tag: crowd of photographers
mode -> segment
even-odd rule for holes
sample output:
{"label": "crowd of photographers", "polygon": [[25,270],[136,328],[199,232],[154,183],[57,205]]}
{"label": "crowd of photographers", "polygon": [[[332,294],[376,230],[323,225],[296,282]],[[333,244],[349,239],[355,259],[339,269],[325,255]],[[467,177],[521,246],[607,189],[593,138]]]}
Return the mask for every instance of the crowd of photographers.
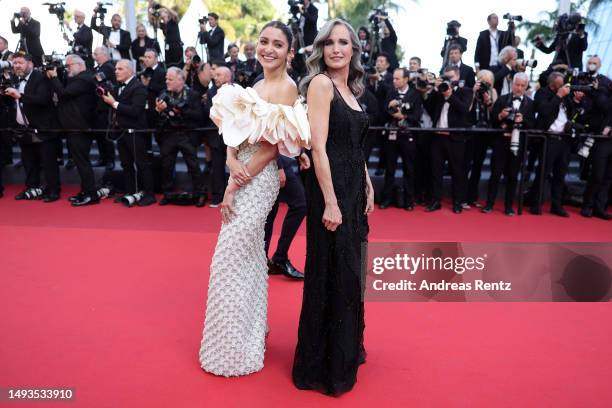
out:
{"label": "crowd of photographers", "polygon": [[[493,13],[487,19],[489,27],[478,35],[473,68],[461,58],[470,45],[459,33],[460,22],[449,21],[441,53],[442,67],[438,74],[421,66],[419,57],[410,58],[408,67],[400,67],[396,54],[398,38],[386,12],[376,9],[369,17],[370,25],[358,28],[367,86],[359,101],[370,116],[371,130],[363,153],[369,161],[373,147],[380,149],[376,175],[384,175],[384,186],[376,195],[381,209],[396,205],[410,211],[423,204],[428,212],[441,209],[445,173],[451,173],[452,210],[456,213],[477,206],[484,214],[493,211],[502,175],[505,183],[504,213],[514,215],[519,173],[527,156],[526,176],[534,180],[524,196],[533,214],[541,214],[543,189],[550,181],[551,213],[568,217],[564,204],[573,197],[564,182],[572,160],[579,160],[581,176],[587,185],[581,201],[583,216],[610,219],[607,209],[612,180],[612,159],[610,79],[598,73],[602,63],[598,56],[589,56],[584,72],[581,65],[588,42],[580,17],[563,15],[555,27],[556,37],[550,46],[538,39],[537,47],[544,52],[555,52],[554,61],[533,87],[526,71],[536,66],[537,61],[524,59],[514,24],[521,16],[504,15],[509,30],[498,30],[499,18]],[[59,170],[65,140],[69,154],[66,165],[75,165],[81,180],[81,193],[69,198],[74,206],[96,204],[114,188],[125,192],[115,200],[129,206],[155,204],[153,150],[159,150],[159,176],[163,197],[159,204],[172,203],[177,153],[182,153],[193,187],[187,199],[201,207],[211,194],[211,207],[221,203],[225,186],[226,148],[216,130],[196,131],[192,129],[214,127],[208,117],[211,101],[220,86],[233,82],[250,87],[261,73],[252,43],[243,44],[243,61],[237,44],[224,48],[225,35],[214,12],[200,20],[199,42],[206,50],[206,63],[193,46],[183,52],[176,12],[149,1],[149,22],[165,34],[163,52],[156,38],[148,38],[146,28],[139,24],[135,41],[121,26],[121,17],[113,14],[110,27],[104,25],[105,5],[98,3],[88,28],[84,12],[74,12],[74,30],[63,19],[63,7],[50,5],[50,12],[57,14],[72,52],[62,62],[45,56],[40,43],[40,25],[24,6],[11,22],[12,31],[21,35],[16,54],[9,51],[7,41],[0,36],[2,111],[2,136],[0,160],[9,161],[12,140],[20,145],[27,187],[15,197],[53,202],[60,198]],[[296,34],[295,53],[288,70],[297,82],[305,74],[305,59],[316,34],[317,10],[309,0],[289,1],[291,16],[290,25]],[[482,205],[479,195],[483,165],[490,150],[491,163],[486,196]],[[526,130],[545,131],[545,138],[530,138],[526,152]],[[103,45],[92,48],[92,29],[103,35]],[[104,179],[96,182],[93,169],[96,165],[106,167]],[[90,151],[95,139],[101,159],[91,164]],[[204,144],[206,163],[202,172],[196,150]],[[402,166],[402,186],[395,186],[398,158]],[[115,150],[119,155],[122,171],[120,181],[115,170]],[[584,133],[604,136],[582,137]]]}

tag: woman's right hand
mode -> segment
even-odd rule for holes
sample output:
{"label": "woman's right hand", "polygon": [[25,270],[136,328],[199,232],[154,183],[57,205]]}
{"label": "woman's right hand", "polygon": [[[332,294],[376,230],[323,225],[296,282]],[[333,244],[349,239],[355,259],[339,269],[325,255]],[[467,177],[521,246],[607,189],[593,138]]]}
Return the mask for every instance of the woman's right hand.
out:
{"label": "woman's right hand", "polygon": [[227,187],[224,194],[223,200],[220,206],[221,215],[223,224],[229,223],[232,219],[235,214],[234,204],[234,200],[236,191],[236,187],[231,181]]}
{"label": "woman's right hand", "polygon": [[326,228],[330,231],[334,232],[337,228],[342,222],[342,215],[338,205],[336,204],[327,204],[325,207],[323,216],[322,221]]}
{"label": "woman's right hand", "polygon": [[239,160],[232,159],[227,161],[228,167],[230,171],[230,175],[235,181],[238,185],[242,187],[250,182],[252,178],[248,171],[247,166]]}

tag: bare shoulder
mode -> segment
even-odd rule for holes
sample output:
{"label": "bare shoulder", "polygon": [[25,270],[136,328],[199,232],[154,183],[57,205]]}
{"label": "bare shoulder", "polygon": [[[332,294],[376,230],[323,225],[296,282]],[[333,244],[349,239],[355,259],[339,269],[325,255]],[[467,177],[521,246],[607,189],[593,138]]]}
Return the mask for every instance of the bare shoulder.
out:
{"label": "bare shoulder", "polygon": [[324,75],[317,75],[312,79],[308,85],[308,94],[309,100],[312,96],[312,98],[327,100],[331,101],[333,98],[333,85],[330,78],[329,78]]}

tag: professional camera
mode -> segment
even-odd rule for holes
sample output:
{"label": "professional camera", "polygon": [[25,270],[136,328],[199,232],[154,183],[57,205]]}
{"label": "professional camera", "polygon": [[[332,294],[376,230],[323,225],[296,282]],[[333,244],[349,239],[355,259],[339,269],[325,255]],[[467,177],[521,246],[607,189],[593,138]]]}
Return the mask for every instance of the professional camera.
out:
{"label": "professional camera", "polygon": [[131,207],[137,203],[143,198],[145,194],[143,191],[139,191],[139,192],[121,197],[119,200],[119,202],[127,206],[127,207]]}
{"label": "professional camera", "polygon": [[154,3],[149,9],[149,13],[154,17],[160,17],[160,14],[161,4],[158,3]]}
{"label": "professional camera", "polygon": [[96,73],[94,77],[96,81],[96,93],[101,97],[111,92],[112,88],[112,84],[106,78],[105,74],[101,71],[100,71]]}
{"label": "professional camera", "polygon": [[521,65],[526,67],[533,68],[537,67],[538,61],[534,59],[517,59],[517,64]]}
{"label": "professional camera", "polygon": [[96,5],[97,11],[97,15],[98,13],[101,17],[105,15],[108,11],[109,10],[104,7],[106,5],[112,5],[112,3],[97,2],[97,7]]}
{"label": "professional camera", "polygon": [[12,61],[0,61],[0,70],[2,70],[11,69],[13,64],[12,65]]}
{"label": "professional camera", "polygon": [[491,88],[491,86],[486,82],[480,82],[480,86],[477,93],[477,96],[482,99],[484,94],[490,92]]}
{"label": "professional camera", "polygon": [[572,32],[576,30],[584,30],[585,26],[586,25],[582,16],[578,13],[574,13],[570,14],[564,13],[558,19],[553,28],[553,30],[560,34],[564,34]]}
{"label": "professional camera", "polygon": [[140,78],[142,81],[142,78],[151,79],[154,74],[154,72],[153,68],[149,67],[148,67],[143,70],[139,72],[136,73],[136,77]]}
{"label": "professional camera", "polygon": [[466,85],[464,80],[454,81],[450,81],[447,76],[442,76],[443,82],[439,85],[438,86],[438,91],[442,93],[446,92],[447,91],[452,87],[455,92],[458,88],[462,88]]}
{"label": "professional camera", "polygon": [[453,21],[447,23],[447,27],[446,32],[447,36],[455,38],[459,36],[459,32],[458,30],[460,26],[457,22],[453,20]]}
{"label": "professional camera", "polygon": [[177,95],[172,92],[170,92],[166,89],[160,92],[158,99],[166,103],[167,107],[164,111],[160,112],[161,120],[158,124],[159,127],[163,127],[167,126],[174,127],[181,127],[184,125],[183,116],[183,111],[187,104],[187,87],[185,87],[182,92]]}
{"label": "professional camera", "polygon": [[42,65],[43,70],[48,71],[55,69],[59,70],[58,71],[58,72],[62,70],[64,65],[62,59],[55,54],[50,54],[52,55],[44,55],[43,58],[43,67]]}
{"label": "professional camera", "polygon": [[388,12],[382,9],[373,9],[368,18],[368,21],[373,24],[378,24],[380,21],[379,17],[384,16],[388,16]]}
{"label": "professional camera", "polygon": [[0,93],[2,93],[8,88],[18,88],[19,85],[17,80],[14,75],[10,74],[6,75],[2,74],[1,76],[0,74]]}
{"label": "professional camera", "polygon": [[516,115],[518,112],[517,110],[512,107],[510,108],[512,108],[505,120],[508,124],[513,125],[516,119]]}
{"label": "professional camera", "polygon": [[16,19],[20,19],[22,16],[21,12],[16,12],[18,13],[14,13],[13,18]]}
{"label": "professional camera", "polygon": [[516,21],[521,22],[523,19],[524,18],[520,15],[512,15],[509,13],[507,13],[502,16],[502,17],[510,22]]}
{"label": "professional camera", "polygon": [[594,91],[594,82],[596,81],[596,77],[593,76],[586,72],[581,72],[574,75],[570,82],[570,91],[578,91],[587,93]]}
{"label": "professional camera", "polygon": [[61,2],[57,3],[43,3],[41,4],[49,6],[49,14],[53,14],[57,16],[60,22],[64,21],[65,11],[65,7],[64,9],[65,2]]}
{"label": "professional camera", "polygon": [[405,102],[401,99],[396,99],[395,101],[399,104],[389,107],[388,108],[387,112],[390,114],[400,113],[405,116],[409,113],[412,107],[410,103],[409,102]]}
{"label": "professional camera", "polygon": [[294,16],[298,15],[301,11],[301,7],[299,7],[304,5],[304,0],[288,0],[288,5],[290,9],[290,13]]}

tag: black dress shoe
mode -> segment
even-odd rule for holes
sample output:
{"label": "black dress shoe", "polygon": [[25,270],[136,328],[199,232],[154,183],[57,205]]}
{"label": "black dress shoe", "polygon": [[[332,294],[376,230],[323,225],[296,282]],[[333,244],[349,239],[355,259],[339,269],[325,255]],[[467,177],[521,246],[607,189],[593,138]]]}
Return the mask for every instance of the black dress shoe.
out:
{"label": "black dress shoe", "polygon": [[282,272],[280,267],[281,266],[275,263],[270,260],[267,261],[268,269],[268,274],[271,275],[278,275],[282,274]]}
{"label": "black dress shoe", "polygon": [[487,214],[492,212],[493,210],[493,206],[487,204],[486,206],[481,209],[481,212]]}
{"label": "black dress shoe", "polygon": [[170,204],[170,198],[165,195],[160,199],[161,200],[157,203],[161,206],[164,206]]}
{"label": "black dress shoe", "polygon": [[59,200],[60,196],[59,193],[54,192],[50,192],[52,193],[43,194],[42,199],[43,202],[48,203],[53,202]]}
{"label": "black dress shoe", "polygon": [[550,212],[555,215],[566,218],[570,216],[569,215],[566,210],[565,210],[561,207],[554,207],[553,209],[552,207]]}
{"label": "black dress shoe", "polygon": [[463,207],[461,203],[455,203],[453,206],[453,212],[456,214],[458,214],[462,213]]}
{"label": "black dress shoe", "polygon": [[404,209],[407,211],[413,211],[415,207],[414,203],[410,203],[406,205],[405,204]]}
{"label": "black dress shoe", "polygon": [[586,218],[591,218],[593,215],[593,211],[589,208],[582,208],[580,212],[580,215]]}
{"label": "black dress shoe", "polygon": [[431,212],[442,209],[441,208],[441,203],[438,201],[433,201],[425,210],[425,212]]}
{"label": "black dress shoe", "polygon": [[296,269],[291,263],[290,260],[282,263],[272,262],[280,271],[284,275],[289,278],[299,280],[304,280],[304,274]]}
{"label": "black dress shoe", "polygon": [[530,213],[534,215],[541,215],[542,213],[542,212],[541,208],[537,207],[530,207]]}
{"label": "black dress shoe", "polygon": [[157,202],[154,196],[152,195],[146,195],[140,199],[137,203],[138,206],[143,207],[151,205]]}
{"label": "black dress shoe", "polygon": [[515,211],[510,207],[508,208],[506,208],[505,211],[504,211],[507,216],[513,216],[515,215]]}
{"label": "black dress shoe", "polygon": [[385,200],[381,202],[379,206],[380,209],[385,209],[391,206],[391,200]]}
{"label": "black dress shoe", "polygon": [[82,200],[86,194],[82,191],[77,194],[68,198],[68,200],[72,203]]}
{"label": "black dress shoe", "polygon": [[76,201],[73,201],[71,205],[76,207],[81,206],[91,205],[100,203],[100,199],[96,196],[97,197],[93,197],[89,195],[84,195],[82,198]]}
{"label": "black dress shoe", "polygon": [[606,212],[594,211],[593,212],[593,216],[600,219],[608,221],[612,219],[612,215]]}
{"label": "black dress shoe", "polygon": [[205,206],[206,204],[207,198],[206,194],[200,194],[202,195],[197,196],[195,204],[196,207],[200,208]]}
{"label": "black dress shoe", "polygon": [[105,167],[107,164],[108,163],[104,160],[98,160],[91,163],[92,167]]}

